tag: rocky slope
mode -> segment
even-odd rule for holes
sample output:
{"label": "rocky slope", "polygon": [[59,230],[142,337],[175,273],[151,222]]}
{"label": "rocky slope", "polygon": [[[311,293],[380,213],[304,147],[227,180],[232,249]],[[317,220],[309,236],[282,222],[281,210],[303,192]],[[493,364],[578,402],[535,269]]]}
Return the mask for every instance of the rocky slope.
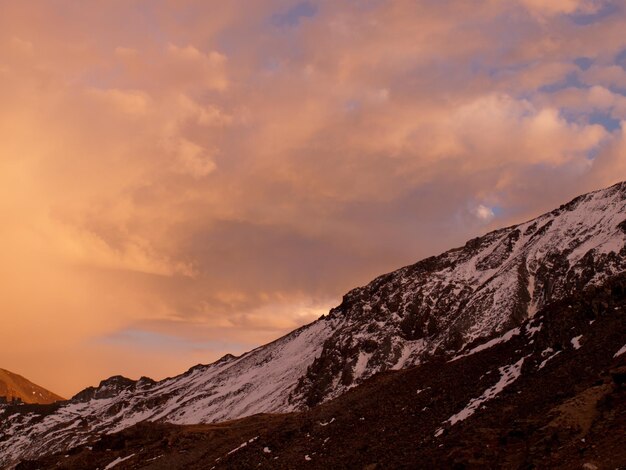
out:
{"label": "rocky slope", "polygon": [[42,468],[76,469],[103,468],[115,464],[115,469],[346,469],[429,468],[481,469],[490,468],[520,469],[543,468],[598,469],[626,468],[626,327],[626,275],[620,275],[597,287],[587,288],[539,310],[533,318],[480,347],[450,359],[439,359],[405,370],[383,372],[339,397],[307,411],[285,414],[265,414],[213,425],[180,426],[157,423],[142,423],[115,434],[106,435],[87,446],[18,466],[19,470]]}
{"label": "rocky slope", "polygon": [[48,404],[65,399],[31,382],[22,376],[0,368],[0,401],[10,402],[16,400],[25,403]]}
{"label": "rocky slope", "polygon": [[144,420],[184,424],[216,422],[264,412],[287,412],[312,406],[336,397],[379,372],[447,360],[475,349],[482,342],[512,331],[546,305],[586,286],[601,284],[613,275],[626,270],[626,182],[581,196],[553,211],[528,222],[492,232],[465,245],[378,278],[366,286],[347,293],[341,304],[319,320],[295,331],[276,341],[238,357],[227,356],[209,366],[197,366],[179,376],[159,382],[144,378],[137,381],[114,377],[80,393],[70,401],[52,406],[0,409],[0,464],[6,465],[21,458],[38,456],[92,441],[101,433],[113,433]]}

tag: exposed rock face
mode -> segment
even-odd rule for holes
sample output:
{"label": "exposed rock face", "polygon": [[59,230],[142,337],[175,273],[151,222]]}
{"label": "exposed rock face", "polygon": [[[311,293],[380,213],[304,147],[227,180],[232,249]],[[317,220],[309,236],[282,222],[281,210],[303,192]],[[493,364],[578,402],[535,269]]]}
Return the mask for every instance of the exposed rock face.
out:
{"label": "exposed rock face", "polygon": [[108,379],[101,381],[98,387],[89,387],[80,392],[73,397],[71,401],[85,403],[95,399],[104,399],[113,398],[120,394],[129,390],[134,390],[144,388],[144,387],[154,385],[155,382],[151,379],[143,377],[138,381],[131,380],[122,376],[113,376]]}
{"label": "exposed rock face", "polygon": [[115,432],[145,420],[184,424],[216,422],[263,412],[291,411],[312,406],[338,396],[379,372],[449,359],[472,349],[478,344],[519,326],[549,302],[562,298],[589,285],[600,284],[613,275],[625,271],[626,257],[624,222],[626,218],[626,182],[582,196],[553,211],[523,224],[495,231],[470,241],[466,245],[377,278],[367,286],[353,290],[344,297],[342,304],[317,321],[239,357],[227,356],[209,366],[197,366],[182,375],[155,383],[147,379],[137,381],[116,377],[102,382],[98,388],[85,390],[68,402],[50,409],[10,408],[0,409],[0,417],[13,413],[10,420],[0,420],[0,464],[64,449],[93,440],[98,434]]}
{"label": "exposed rock face", "polygon": [[465,246],[422,261],[378,278],[366,286],[352,291],[345,296],[341,305],[330,312],[329,318],[337,322],[321,353],[298,384],[292,396],[293,402],[311,406],[342,393],[347,388],[382,370],[395,369],[417,364],[435,356],[448,356],[469,347],[474,342],[517,326],[549,301],[558,299],[589,284],[596,284],[626,268],[623,225],[626,218],[626,182],[607,189],[578,197],[560,208],[526,223],[496,231],[469,241]]}
{"label": "exposed rock face", "polygon": [[8,402],[17,401],[25,403],[46,404],[52,403],[61,400],[65,399],[31,382],[19,375],[4,369],[0,369],[0,402]]}

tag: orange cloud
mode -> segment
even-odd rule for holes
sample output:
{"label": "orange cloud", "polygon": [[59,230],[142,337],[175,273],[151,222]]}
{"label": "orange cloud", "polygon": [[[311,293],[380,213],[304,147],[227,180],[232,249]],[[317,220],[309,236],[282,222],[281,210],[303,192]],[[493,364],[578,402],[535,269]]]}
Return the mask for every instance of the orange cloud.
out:
{"label": "orange cloud", "polygon": [[316,2],[301,19],[290,0],[233,1],[218,5],[192,0],[161,2],[45,3],[0,1],[0,255],[0,308],[4,312],[0,351],[6,366],[66,396],[113,373],[164,377],[230,352],[242,352],[323,314],[348,289],[386,271],[457,244],[485,230],[537,214],[576,194],[626,178],[624,135],[626,99],[623,87],[626,16],[620,2],[554,1],[479,2],[447,1]]}

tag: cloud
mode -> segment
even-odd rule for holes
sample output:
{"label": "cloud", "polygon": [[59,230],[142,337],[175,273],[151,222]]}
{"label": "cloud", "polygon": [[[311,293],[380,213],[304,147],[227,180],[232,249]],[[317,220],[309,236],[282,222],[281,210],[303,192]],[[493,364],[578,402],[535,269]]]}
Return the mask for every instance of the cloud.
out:
{"label": "cloud", "polygon": [[475,208],[474,212],[476,216],[477,217],[481,220],[487,222],[491,221],[495,216],[495,215],[492,209],[484,205],[480,204]]}
{"label": "cloud", "polygon": [[312,18],[317,12],[316,6],[308,2],[303,2],[295,5],[283,13],[274,14],[272,17],[272,23],[277,26],[296,26],[305,18]]}
{"label": "cloud", "polygon": [[[193,0],[149,4],[60,2],[56,6],[3,1],[0,22],[0,241],[0,308],[8,313],[0,348],[7,367],[67,395],[110,374],[167,376],[202,362],[266,342],[326,312],[350,289],[382,273],[456,245],[491,228],[529,218],[580,193],[626,178],[624,135],[626,105],[620,54],[626,47],[626,17],[616,2],[459,1],[293,2],[284,0],[236,1],[215,5]],[[67,364],[69,376],[48,364]]]}
{"label": "cloud", "polygon": [[521,0],[521,3],[532,12],[543,15],[568,14],[577,12],[592,13],[599,9],[599,2],[588,0],[554,0],[550,1],[538,0]]}
{"label": "cloud", "polygon": [[92,89],[86,92],[94,96],[94,98],[103,102],[104,104],[109,105],[126,114],[139,116],[144,115],[149,111],[149,97],[144,93],[140,91],[111,89],[106,90]]}
{"label": "cloud", "polygon": [[202,147],[192,142],[185,139],[181,139],[173,143],[173,151],[176,156],[175,170],[184,174],[188,174],[196,178],[205,177],[215,170],[216,166],[209,152]]}
{"label": "cloud", "polygon": [[171,44],[167,46],[166,62],[165,67],[162,72],[170,76],[169,78],[174,80],[177,85],[189,85],[193,84],[198,85],[210,90],[224,91],[229,85],[226,70],[227,59],[225,55],[215,51],[211,51],[207,53],[202,52],[193,45],[189,45],[182,47]]}

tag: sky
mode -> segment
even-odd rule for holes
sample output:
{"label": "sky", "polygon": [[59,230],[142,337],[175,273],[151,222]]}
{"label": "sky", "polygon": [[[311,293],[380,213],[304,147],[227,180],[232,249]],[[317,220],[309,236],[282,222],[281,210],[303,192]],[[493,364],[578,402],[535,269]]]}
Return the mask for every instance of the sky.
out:
{"label": "sky", "polygon": [[326,0],[312,1],[262,0],[146,0],[74,1],[0,0],[0,365],[67,397],[114,374],[161,379],[230,353],[240,354],[317,318],[339,303],[343,294],[381,274],[460,245],[492,229],[527,220],[582,193],[626,179],[626,6],[622,0]]}

